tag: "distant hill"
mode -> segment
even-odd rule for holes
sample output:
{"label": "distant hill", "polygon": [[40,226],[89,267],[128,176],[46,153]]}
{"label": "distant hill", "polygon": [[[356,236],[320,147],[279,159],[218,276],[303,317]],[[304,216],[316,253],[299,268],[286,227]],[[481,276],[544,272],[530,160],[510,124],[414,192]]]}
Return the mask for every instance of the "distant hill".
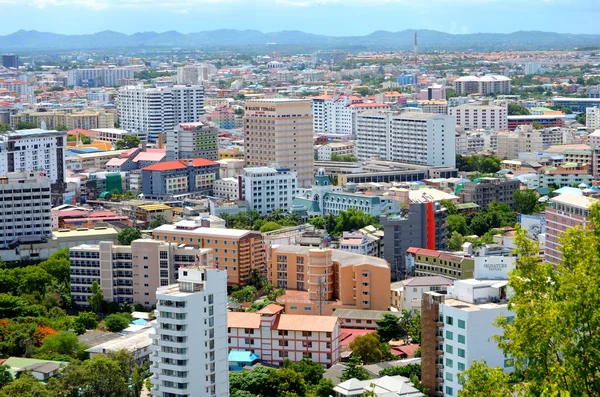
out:
{"label": "distant hill", "polygon": [[[0,37],[0,51],[65,50],[146,47],[152,48],[161,47],[202,48],[264,46],[268,43],[274,43],[280,46],[300,46],[315,49],[335,48],[340,49],[409,50],[413,48],[415,30],[405,30],[397,32],[377,31],[365,36],[354,36],[340,37],[311,34],[299,31],[283,31],[268,33],[252,30],[221,29],[217,30],[185,34],[174,31],[160,33],[152,32],[142,32],[129,35],[111,31],[104,31],[93,34],[79,35],[69,35],[23,30]],[[490,33],[466,34],[452,34],[431,30],[419,30],[419,46],[423,51],[440,50],[515,50],[544,49],[572,49],[576,47],[600,47],[600,35],[576,34],[565,34],[535,31],[521,31],[508,34]]]}

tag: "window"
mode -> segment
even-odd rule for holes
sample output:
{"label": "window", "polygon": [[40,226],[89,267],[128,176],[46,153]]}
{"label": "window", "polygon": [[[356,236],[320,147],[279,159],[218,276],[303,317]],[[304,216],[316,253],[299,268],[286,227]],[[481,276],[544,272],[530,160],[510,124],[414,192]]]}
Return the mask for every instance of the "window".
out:
{"label": "window", "polygon": [[297,310],[298,309],[297,306],[290,306],[290,310]]}
{"label": "window", "polygon": [[303,308],[305,309],[303,310],[308,311],[312,311],[312,307],[308,306],[307,306]]}
{"label": "window", "polygon": [[504,362],[504,368],[509,368],[514,366],[514,360],[512,359],[505,359]]}
{"label": "window", "polygon": [[465,364],[463,363],[458,362],[457,365],[458,370],[460,371],[464,371],[465,369]]}
{"label": "window", "polygon": [[459,333],[458,338],[458,342],[462,344],[465,344],[465,337],[464,335],[460,335]]}
{"label": "window", "polygon": [[446,339],[451,340],[453,340],[453,334],[452,332],[447,330],[446,333]]}
{"label": "window", "polygon": [[445,365],[450,368],[453,368],[453,361],[452,359],[446,358],[446,363]]}
{"label": "window", "polygon": [[451,325],[453,325],[453,318],[448,316],[446,318],[446,324]]}
{"label": "window", "polygon": [[453,352],[453,346],[451,345],[446,345],[446,353],[452,354]]}
{"label": "window", "polygon": [[465,358],[465,350],[460,348],[458,348],[458,356],[462,358]]}
{"label": "window", "polygon": [[308,331],[302,331],[302,336],[304,337],[308,337],[312,336],[312,332]]}
{"label": "window", "polygon": [[446,395],[451,396],[453,396],[453,391],[452,387],[446,386]]}
{"label": "window", "polygon": [[459,318],[458,323],[458,327],[462,329],[465,329],[465,322],[464,320],[460,320]]}
{"label": "window", "polygon": [[446,376],[445,377],[447,381],[453,381],[453,374],[449,372],[446,372]]}

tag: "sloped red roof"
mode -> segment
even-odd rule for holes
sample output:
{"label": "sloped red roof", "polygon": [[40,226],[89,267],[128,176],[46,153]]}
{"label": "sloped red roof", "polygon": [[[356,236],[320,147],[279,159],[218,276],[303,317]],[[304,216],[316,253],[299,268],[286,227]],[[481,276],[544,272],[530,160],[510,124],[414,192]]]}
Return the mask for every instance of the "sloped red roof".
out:
{"label": "sloped red roof", "polygon": [[188,162],[192,162],[193,167],[214,166],[218,166],[219,163],[209,160],[201,158],[195,158],[197,159],[184,160],[186,159],[164,162],[162,162],[143,168],[144,171],[167,171],[172,170],[183,169],[188,168]]}

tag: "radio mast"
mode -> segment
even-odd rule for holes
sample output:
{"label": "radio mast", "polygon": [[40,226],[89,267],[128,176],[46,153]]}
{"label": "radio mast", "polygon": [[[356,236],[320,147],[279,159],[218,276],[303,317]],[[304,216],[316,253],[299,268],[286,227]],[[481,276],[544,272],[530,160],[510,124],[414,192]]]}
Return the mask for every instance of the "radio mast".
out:
{"label": "radio mast", "polygon": [[418,65],[418,33],[419,32],[415,31],[414,38],[414,58],[415,70],[413,78],[414,87],[415,99],[418,99],[419,88],[418,79],[418,72],[419,74]]}

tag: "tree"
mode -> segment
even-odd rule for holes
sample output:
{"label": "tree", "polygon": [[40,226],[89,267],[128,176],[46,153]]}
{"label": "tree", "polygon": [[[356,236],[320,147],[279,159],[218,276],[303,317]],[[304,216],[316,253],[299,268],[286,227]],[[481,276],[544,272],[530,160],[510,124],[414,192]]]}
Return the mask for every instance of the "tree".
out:
{"label": "tree", "polygon": [[45,385],[33,377],[27,374],[23,374],[16,380],[7,385],[0,390],[0,397],[55,397],[51,392],[47,390]]}
{"label": "tree", "polygon": [[386,343],[392,340],[396,340],[401,338],[403,334],[403,329],[401,328],[398,316],[390,313],[384,313],[381,319],[376,321],[377,327],[377,334],[379,338],[382,343]]}
{"label": "tree", "polygon": [[86,356],[85,350],[87,346],[79,342],[77,335],[75,333],[67,331],[63,331],[53,335],[49,336],[45,338],[42,345],[37,353],[37,357],[48,360],[69,361],[72,359],[84,359]]}
{"label": "tree", "polygon": [[5,386],[13,381],[13,378],[10,372],[10,367],[7,365],[0,365],[0,389],[1,389]]}
{"label": "tree", "polygon": [[97,317],[95,313],[89,312],[80,312],[76,318],[75,321],[75,325],[80,324],[83,328],[85,330],[92,330],[96,328],[98,323]]}
{"label": "tree", "polygon": [[353,355],[360,357],[363,362],[368,363],[380,362],[383,357],[383,353],[380,346],[381,342],[377,333],[370,333],[365,335],[356,337],[355,340],[350,343],[350,347]]}
{"label": "tree", "polygon": [[38,265],[53,277],[60,283],[69,284],[70,282],[70,275],[69,270],[70,266],[69,255],[69,248],[66,248],[56,251],[52,254],[44,261]]}
{"label": "tree", "polygon": [[[149,223],[149,227],[150,229],[154,229],[166,223],[167,223],[165,218],[161,215],[157,217]],[[132,192],[128,192],[126,193],[130,193]]]}
{"label": "tree", "polygon": [[131,245],[132,241],[139,239],[142,237],[141,231],[137,229],[133,228],[124,228],[118,233],[117,238],[118,241],[120,245]]}
{"label": "tree", "polygon": [[370,374],[361,364],[360,357],[352,355],[346,367],[342,373],[340,377],[340,381],[345,381],[354,378],[360,380],[364,380],[371,379],[372,376]]}
{"label": "tree", "polygon": [[274,369],[262,366],[258,366],[250,371],[230,372],[229,381],[230,395],[235,395],[236,391],[245,391],[250,393],[253,395],[259,395],[264,394],[265,390],[267,390],[269,386],[269,380]]}
{"label": "tree", "polygon": [[67,127],[63,125],[59,125],[55,127],[55,130],[60,131],[67,131]]}
{"label": "tree", "polygon": [[457,393],[461,397],[478,397],[482,396],[497,397],[513,396],[513,389],[510,383],[510,375],[505,373],[502,368],[498,367],[492,368],[487,367],[485,361],[481,362],[474,361],[470,368],[463,372],[458,374],[459,382],[463,385],[461,390]]}
{"label": "tree", "polygon": [[103,320],[108,331],[113,332],[119,332],[128,327],[131,320],[131,315],[126,313],[116,313],[108,316]]}
{"label": "tree", "polygon": [[307,357],[303,357],[303,359],[299,362],[293,362],[288,359],[284,360],[283,368],[288,368],[293,370],[301,374],[303,378],[308,384],[315,385],[321,380],[325,370],[323,366]]}
{"label": "tree", "polygon": [[315,388],[315,393],[317,397],[328,397],[336,394],[333,389],[334,389],[335,385],[331,379],[327,378],[323,378],[319,380],[319,382]]}
{"label": "tree", "polygon": [[283,227],[281,225],[275,222],[266,222],[259,229],[261,233],[264,233],[280,229]]}
{"label": "tree", "polygon": [[231,293],[231,298],[240,303],[247,302],[253,302],[255,298],[257,293],[257,289],[253,286],[248,285],[243,288],[238,290]]}
{"label": "tree", "polygon": [[301,374],[289,368],[284,368],[277,371],[272,372],[268,380],[269,387],[264,396],[278,397],[281,396],[286,396],[293,397],[291,396],[305,397],[307,390],[305,382]]}
{"label": "tree", "polygon": [[117,362],[106,355],[96,355],[93,359],[84,361],[82,364],[71,363],[63,372],[61,376],[61,393],[59,397],[81,396],[81,390],[85,390],[84,397],[106,397],[131,396],[127,382],[129,380],[124,378]]}
{"label": "tree", "polygon": [[122,150],[126,149],[135,148],[139,146],[141,142],[140,138],[138,136],[134,135],[127,135],[122,138],[124,139],[118,140],[115,144],[115,146],[117,150]]}
{"label": "tree", "polygon": [[10,126],[7,124],[3,122],[0,122],[0,133],[4,133],[10,130]]}
{"label": "tree", "polygon": [[408,364],[404,365],[396,366],[384,369],[379,372],[379,376],[397,376],[397,375],[409,378],[415,374],[420,380],[421,374],[421,364]]}
{"label": "tree", "polygon": [[532,125],[533,129],[538,130],[542,129],[544,128],[542,124],[539,123],[534,121],[531,125]]}
{"label": "tree", "polygon": [[36,123],[28,122],[18,122],[16,128],[17,130],[21,130],[34,129],[38,128],[38,126]]}
{"label": "tree", "polygon": [[516,190],[513,194],[513,199],[515,210],[519,213],[528,215],[534,213],[538,202],[538,198],[537,194],[534,190],[529,189],[525,190]]}
{"label": "tree", "polygon": [[420,344],[421,338],[421,316],[420,312],[416,311],[412,316],[409,323],[407,328],[407,332],[413,343]]}
{"label": "tree", "polygon": [[447,218],[448,228],[448,232],[451,236],[455,231],[464,236],[468,234],[468,228],[466,220],[462,215],[449,215]]}
{"label": "tree", "polygon": [[93,312],[97,314],[100,312],[104,300],[103,297],[103,293],[101,287],[97,281],[93,281],[91,287],[90,287],[92,295],[88,299],[88,303]]}
{"label": "tree", "polygon": [[458,212],[458,208],[456,204],[450,200],[441,200],[440,202],[441,206],[447,209],[448,216],[449,215],[456,215]]}
{"label": "tree", "polygon": [[453,231],[449,240],[448,241],[448,250],[453,251],[458,251],[462,249],[462,245],[464,244],[464,239],[462,235],[456,231]]}
{"label": "tree", "polygon": [[530,110],[525,107],[521,105],[512,103],[508,105],[508,115],[530,115]]}

